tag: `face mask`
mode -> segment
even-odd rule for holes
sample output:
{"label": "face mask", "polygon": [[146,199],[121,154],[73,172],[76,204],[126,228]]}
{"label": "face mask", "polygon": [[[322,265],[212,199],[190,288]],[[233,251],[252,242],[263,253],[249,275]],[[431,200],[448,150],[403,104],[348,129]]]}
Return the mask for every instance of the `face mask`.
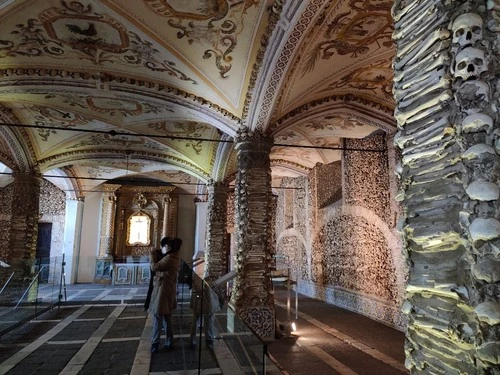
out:
{"label": "face mask", "polygon": [[163,246],[161,249],[162,254],[165,255],[167,251],[167,246]]}

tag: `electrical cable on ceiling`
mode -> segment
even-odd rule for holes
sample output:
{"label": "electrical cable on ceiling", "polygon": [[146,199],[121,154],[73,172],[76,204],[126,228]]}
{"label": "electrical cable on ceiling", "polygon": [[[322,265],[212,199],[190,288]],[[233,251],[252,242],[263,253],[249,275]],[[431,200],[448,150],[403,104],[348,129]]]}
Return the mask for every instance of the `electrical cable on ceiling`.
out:
{"label": "electrical cable on ceiling", "polygon": [[[234,143],[234,140],[213,139],[205,138],[187,137],[167,135],[147,134],[141,134],[121,132],[114,130],[106,131],[100,130],[73,128],[64,128],[52,126],[5,123],[0,123],[0,125],[21,128],[33,128],[53,130],[71,131],[78,132],[89,133],[106,134],[112,136],[128,136],[139,137],[156,138],[176,140],[190,140],[207,142],[226,143]],[[371,152],[386,152],[386,149],[368,149],[349,147],[318,146],[297,145],[274,143],[273,146],[284,147],[327,150],[348,151]]]}
{"label": "electrical cable on ceiling", "polygon": [[[90,177],[79,177],[69,176],[53,175],[43,174],[43,178],[55,178],[68,179],[83,180],[104,181],[108,181],[112,182],[114,180],[108,178]],[[162,181],[161,183],[155,183],[154,186],[167,186],[184,185],[205,186],[208,184],[204,183],[200,183],[178,182],[166,182]],[[139,184],[145,184],[154,182],[150,179],[130,178],[126,179],[122,177],[116,180],[133,182]],[[290,187],[276,187],[272,186],[271,188],[276,189],[280,189],[287,190],[285,189],[296,190],[301,190],[304,188]],[[0,172],[0,175],[7,175],[11,176],[15,173],[9,172]],[[234,188],[236,185],[229,185],[228,188]],[[73,191],[72,189],[67,191]],[[94,191],[93,189],[89,191]]]}

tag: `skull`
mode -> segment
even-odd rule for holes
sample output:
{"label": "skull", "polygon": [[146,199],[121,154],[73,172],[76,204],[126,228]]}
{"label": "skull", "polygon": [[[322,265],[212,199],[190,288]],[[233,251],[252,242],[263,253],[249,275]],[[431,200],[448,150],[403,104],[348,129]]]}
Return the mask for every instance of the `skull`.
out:
{"label": "skull", "polygon": [[488,70],[488,61],[484,51],[480,49],[472,47],[468,47],[460,51],[456,56],[455,66],[454,73],[455,77],[461,77],[464,81],[471,78],[476,79],[480,78],[480,74]]}
{"label": "skull", "polygon": [[462,124],[462,128],[464,133],[472,133],[482,131],[486,131],[488,134],[492,130],[493,126],[493,119],[489,116],[483,113],[474,113],[463,119]]}
{"label": "skull", "polygon": [[467,46],[472,45],[477,41],[482,39],[483,20],[480,16],[474,13],[465,13],[456,18],[453,22],[452,27],[453,34],[453,38],[452,42],[455,44],[459,44],[462,48]]}
{"label": "skull", "polygon": [[487,107],[490,101],[490,88],[488,84],[484,82],[476,80],[472,80],[463,83],[458,89],[455,94],[455,99],[461,110],[469,115],[475,113],[481,112],[485,107]]}

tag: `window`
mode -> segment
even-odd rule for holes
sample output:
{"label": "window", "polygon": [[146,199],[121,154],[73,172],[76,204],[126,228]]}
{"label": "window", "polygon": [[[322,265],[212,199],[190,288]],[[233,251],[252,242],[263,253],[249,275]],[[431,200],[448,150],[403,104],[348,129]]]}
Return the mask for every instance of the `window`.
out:
{"label": "window", "polygon": [[130,216],[128,226],[127,245],[135,245],[148,246],[150,243],[150,227],[151,219],[146,215],[141,213],[137,213]]}

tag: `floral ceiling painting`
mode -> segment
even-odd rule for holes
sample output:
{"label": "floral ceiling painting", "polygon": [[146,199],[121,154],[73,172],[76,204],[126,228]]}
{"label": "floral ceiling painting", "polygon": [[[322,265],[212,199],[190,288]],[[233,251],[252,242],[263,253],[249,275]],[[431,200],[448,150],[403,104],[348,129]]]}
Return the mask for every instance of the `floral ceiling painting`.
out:
{"label": "floral ceiling painting", "polygon": [[275,146],[271,150],[272,175],[275,180],[285,176],[304,176],[317,163],[340,161],[342,138],[362,138],[380,129],[387,132],[394,131],[391,63],[393,59],[391,2],[356,0],[141,0],[14,0],[0,3],[0,167],[4,170],[31,170],[47,175],[81,177],[74,187],[82,187],[81,195],[100,186],[103,180],[134,176],[178,184],[179,189],[195,193],[210,180],[233,180],[238,167],[233,140],[241,127],[262,131],[274,137]]}

